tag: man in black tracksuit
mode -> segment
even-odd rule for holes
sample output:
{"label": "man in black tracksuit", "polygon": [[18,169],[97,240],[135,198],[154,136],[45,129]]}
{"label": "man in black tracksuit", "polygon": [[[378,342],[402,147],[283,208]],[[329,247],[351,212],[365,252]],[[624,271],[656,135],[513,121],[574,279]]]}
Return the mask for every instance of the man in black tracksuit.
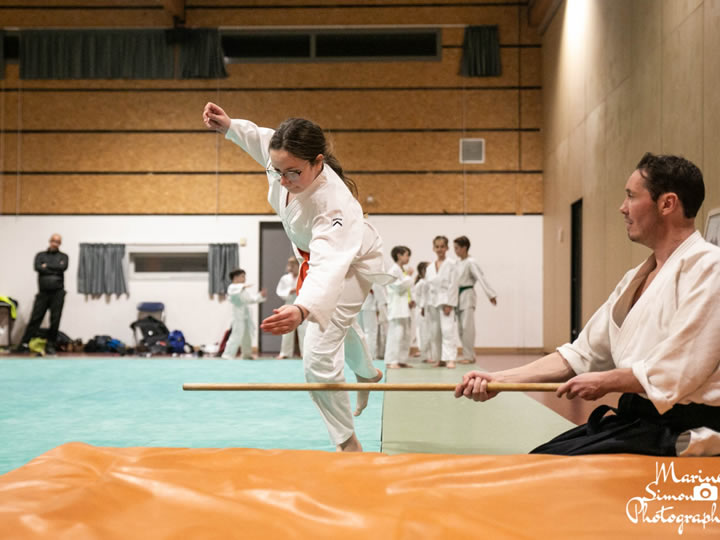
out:
{"label": "man in black tracksuit", "polygon": [[66,292],[64,288],[64,274],[68,266],[68,256],[58,250],[63,240],[59,234],[53,234],[50,239],[48,249],[35,255],[34,269],[38,272],[38,282],[39,290],[35,298],[29,323],[21,341],[20,349],[27,351],[29,340],[35,336],[48,309],[50,310],[50,326],[45,350],[47,354],[55,354],[55,346]]}

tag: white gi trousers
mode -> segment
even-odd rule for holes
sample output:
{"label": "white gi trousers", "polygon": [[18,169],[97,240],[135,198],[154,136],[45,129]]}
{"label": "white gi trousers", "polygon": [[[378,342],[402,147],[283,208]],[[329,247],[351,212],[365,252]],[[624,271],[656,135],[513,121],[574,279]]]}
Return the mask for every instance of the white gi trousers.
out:
{"label": "white gi trousers", "polygon": [[[377,374],[364,334],[356,319],[359,312],[372,284],[351,267],[345,278],[342,294],[324,332],[316,322],[309,322],[304,341],[303,358],[306,382],[335,383],[345,382],[344,371],[345,362],[355,374],[365,378],[374,378]],[[349,439],[354,431],[354,422],[348,393],[343,391],[321,391],[310,393],[324,420],[332,443],[338,445]]]}
{"label": "white gi trousers", "polygon": [[388,331],[384,359],[385,365],[397,363],[407,363],[409,358],[409,352],[411,337],[411,319],[409,317],[390,319],[388,322]]}
{"label": "white gi trousers", "polygon": [[458,310],[458,327],[463,353],[464,360],[475,360],[475,354],[474,348],[475,340],[475,310],[472,306],[462,310]]}
{"label": "white gi trousers", "polygon": [[244,320],[233,320],[231,328],[231,333],[226,344],[222,357],[224,359],[235,359],[239,348],[242,354],[242,359],[252,359],[252,327]]}
{"label": "white gi trousers", "polygon": [[367,344],[369,349],[370,355],[373,360],[377,358],[378,326],[377,313],[372,310],[362,310],[358,316],[358,321],[365,334]]}
{"label": "white gi trousers", "polygon": [[416,334],[417,344],[420,355],[420,361],[431,360],[431,348],[430,329],[428,317],[427,308],[425,308],[425,315],[421,315],[419,308],[416,313]]}
{"label": "white gi trousers", "polygon": [[434,361],[454,362],[457,357],[457,326],[454,308],[449,315],[445,315],[441,306],[429,306],[425,308],[426,315],[430,328],[431,356]]}
{"label": "white gi trousers", "polygon": [[294,344],[296,332],[297,332],[299,349],[302,357],[303,346],[303,342],[307,326],[305,322],[295,330],[287,334],[282,334],[280,354],[288,358],[292,358],[294,355]]}

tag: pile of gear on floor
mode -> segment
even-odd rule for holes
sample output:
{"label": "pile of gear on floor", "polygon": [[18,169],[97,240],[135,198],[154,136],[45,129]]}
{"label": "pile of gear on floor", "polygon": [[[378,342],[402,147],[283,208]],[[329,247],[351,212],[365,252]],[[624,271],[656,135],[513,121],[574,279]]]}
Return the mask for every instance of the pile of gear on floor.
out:
{"label": "pile of gear on floor", "polygon": [[97,353],[116,354],[121,356],[130,355],[152,356],[157,355],[182,355],[203,356],[204,352],[202,347],[197,348],[186,342],[183,332],[179,330],[170,331],[163,322],[149,315],[129,325],[136,335],[135,346],[129,346],[122,341],[109,335],[96,335],[85,343],[80,339],[73,339],[63,332],[59,330],[55,344],[48,344],[48,329],[41,328],[37,336],[32,338],[28,344],[22,344],[14,350],[18,353],[26,353],[41,356],[58,352],[71,353]]}
{"label": "pile of gear on floor", "polygon": [[[94,353],[118,355],[122,356],[131,355],[148,357],[158,355],[184,356],[189,357],[218,356],[222,351],[218,344],[194,346],[187,342],[181,330],[169,330],[164,321],[165,305],[161,302],[143,302],[137,305],[139,318],[129,325],[133,332],[134,344],[128,345],[121,340],[108,335],[96,335],[85,343],[80,339],[72,339],[64,332],[58,331],[55,343],[48,343],[49,328],[40,328],[36,336],[29,341],[14,348],[15,353],[40,356],[53,355],[57,352],[68,353]],[[223,341],[227,340],[228,330]]]}

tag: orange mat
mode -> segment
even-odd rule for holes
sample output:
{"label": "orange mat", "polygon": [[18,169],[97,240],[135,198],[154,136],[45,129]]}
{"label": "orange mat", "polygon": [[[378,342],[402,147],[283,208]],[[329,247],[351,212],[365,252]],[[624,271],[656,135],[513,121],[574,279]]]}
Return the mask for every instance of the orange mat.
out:
{"label": "orange mat", "polygon": [[630,455],[573,457],[516,455],[498,456],[339,454],[313,451],[234,449],[108,448],[71,442],[42,455],[22,467],[0,477],[0,536],[4,539],[157,539],[354,538],[366,540],[449,538],[687,538],[720,536],[717,489],[720,484],[720,458],[660,459]]}

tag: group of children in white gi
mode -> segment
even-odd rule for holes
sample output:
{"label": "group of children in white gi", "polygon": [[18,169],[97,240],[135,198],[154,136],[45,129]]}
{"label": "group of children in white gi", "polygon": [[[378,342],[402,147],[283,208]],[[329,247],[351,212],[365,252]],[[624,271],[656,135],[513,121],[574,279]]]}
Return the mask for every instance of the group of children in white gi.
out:
{"label": "group of children in white gi", "polygon": [[[474,363],[476,293],[473,286],[478,282],[491,303],[497,305],[497,295],[485,278],[477,262],[468,255],[470,243],[467,237],[463,236],[454,239],[454,250],[459,260],[447,259],[448,239],[442,235],[433,239],[433,249],[437,257],[434,263],[422,262],[417,265],[417,277],[413,280],[413,268],[409,266],[411,251],[407,246],[395,246],[390,253],[394,262],[389,272],[396,280],[384,287],[375,285],[361,310],[361,323],[375,358],[379,357],[378,348],[383,351],[385,364],[389,368],[412,367],[409,358],[414,333],[420,360],[442,367],[454,368],[457,357],[458,337],[462,346],[463,356],[461,363]],[[387,319],[387,329],[383,347],[383,319]]]}
{"label": "group of children in white gi", "polygon": [[[386,286],[374,284],[358,316],[358,321],[365,334],[372,358],[383,358],[387,368],[411,368],[410,351],[414,340],[417,346],[417,357],[420,361],[450,368],[456,367],[458,338],[462,347],[463,357],[460,363],[475,363],[475,311],[477,298],[474,287],[478,282],[492,305],[497,305],[497,295],[487,281],[477,262],[468,254],[470,243],[467,237],[461,236],[454,240],[454,250],[458,260],[447,258],[448,238],[438,235],[433,241],[433,250],[438,258],[434,263],[422,262],[417,265],[417,277],[413,278],[414,269],[409,265],[411,250],[405,246],[396,246],[390,251],[394,263],[388,272],[396,279]],[[245,271],[235,270],[230,275],[232,282],[228,289],[228,297],[233,307],[232,331],[222,358],[234,358],[240,348],[243,359],[251,358],[251,341],[254,328],[248,306],[266,301],[266,290],[251,294],[245,281]],[[285,273],[277,285],[276,294],[288,304],[295,302],[299,264],[295,257],[289,257]],[[282,336],[279,359],[294,357],[296,342],[301,353],[306,324],[302,324],[295,330]]]}

